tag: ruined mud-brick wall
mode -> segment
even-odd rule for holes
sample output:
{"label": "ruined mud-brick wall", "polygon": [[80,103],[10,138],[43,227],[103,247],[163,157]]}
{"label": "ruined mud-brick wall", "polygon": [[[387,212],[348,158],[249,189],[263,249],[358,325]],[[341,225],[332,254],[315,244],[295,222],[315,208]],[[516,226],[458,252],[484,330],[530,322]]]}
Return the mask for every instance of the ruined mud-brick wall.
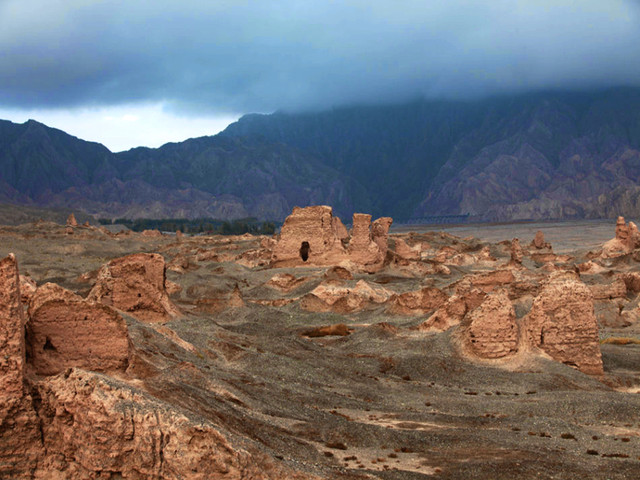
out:
{"label": "ruined mud-brick wall", "polygon": [[273,249],[272,262],[274,266],[288,265],[292,266],[303,265],[315,265],[319,266],[336,265],[347,260],[366,269],[382,267],[387,252],[388,232],[393,219],[386,216],[371,223],[371,215],[357,213],[353,215],[353,225],[350,235],[338,217],[333,217],[332,208],[328,206],[313,206],[302,208],[296,207],[283,224],[278,240]]}
{"label": "ruined mud-brick wall", "polygon": [[339,226],[334,220],[331,206],[313,206],[303,208],[295,207],[292,213],[287,218],[282,227],[278,241],[274,247],[272,259],[274,263],[285,262],[316,264],[325,264],[332,261],[337,263],[345,259],[346,253],[340,237],[344,235]]}
{"label": "ruined mud-brick wall", "polygon": [[587,374],[603,375],[603,367],[599,343],[598,323],[594,313],[593,294],[589,288],[570,274],[562,273],[551,277],[533,303],[531,310],[524,319],[527,340],[531,345],[540,349],[556,360],[575,367]]}

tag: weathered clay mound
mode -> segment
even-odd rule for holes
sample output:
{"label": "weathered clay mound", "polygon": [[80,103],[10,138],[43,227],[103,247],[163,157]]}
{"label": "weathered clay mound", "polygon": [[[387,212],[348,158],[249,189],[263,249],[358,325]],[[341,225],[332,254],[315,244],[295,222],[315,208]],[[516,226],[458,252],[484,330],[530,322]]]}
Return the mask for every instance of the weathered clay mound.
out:
{"label": "weathered clay mound", "polygon": [[545,241],[544,233],[542,231],[538,230],[535,235],[535,236],[530,245],[531,248],[538,250],[552,250],[551,244]]}
{"label": "weathered clay mound", "polygon": [[480,358],[493,359],[505,357],[517,352],[519,341],[519,332],[514,309],[506,293],[502,291],[487,296],[481,304],[467,315],[461,323],[461,332],[467,351]]}
{"label": "weathered clay mound", "polygon": [[429,312],[432,312],[444,304],[449,297],[439,289],[434,287],[425,287],[419,290],[407,292],[394,296],[391,301],[388,310],[389,313],[399,315],[423,315]]}
{"label": "weathered clay mound", "polygon": [[381,286],[368,283],[364,280],[359,280],[354,287],[339,281],[324,281],[308,294],[303,297],[300,302],[300,306],[304,310],[315,312],[321,312],[332,311],[338,313],[350,313],[359,311],[384,304],[392,297],[393,293]]}
{"label": "weathered clay mound", "polygon": [[618,278],[608,284],[598,284],[590,285],[589,287],[593,296],[594,300],[610,300],[618,298],[625,298],[627,294],[627,287],[625,282],[622,278]]}
{"label": "weathered clay mound", "polygon": [[38,288],[31,301],[29,308],[29,320],[27,324],[27,350],[29,354],[29,363],[38,375],[53,375],[61,372],[70,366],[97,371],[124,371],[128,364],[128,343],[127,326],[122,316],[112,309],[102,304],[84,300],[77,295],[55,284],[48,283]]}
{"label": "weathered clay mound", "polygon": [[620,275],[620,278],[622,278],[628,291],[635,293],[640,292],[640,273],[636,272],[631,272]]}
{"label": "weathered clay mound", "polygon": [[152,238],[162,237],[162,233],[158,230],[156,229],[153,229],[149,230],[143,230],[140,235],[143,237],[147,237]]}
{"label": "weathered clay mound", "polygon": [[456,284],[456,293],[464,293],[469,290],[475,288],[479,289],[486,293],[493,291],[498,288],[508,287],[508,286],[516,281],[516,277],[511,269],[501,269],[484,273],[472,274],[466,276]]}
{"label": "weathered clay mound", "polygon": [[157,322],[166,321],[180,314],[179,310],[169,299],[166,289],[165,263],[163,257],[158,254],[151,254],[139,253],[116,259],[103,266],[98,275],[97,281],[87,299],[97,301],[128,313],[142,321]]}
{"label": "weathered clay mound", "polygon": [[519,239],[515,238],[511,240],[510,258],[509,265],[514,266],[521,266],[524,254],[523,250],[520,244]]}
{"label": "weathered clay mound", "polygon": [[[371,229],[371,215],[365,214],[357,213],[353,215],[353,225],[350,238],[348,251],[350,260],[355,263],[361,266],[368,271],[374,271],[380,268],[385,260],[386,248],[383,251],[378,244],[383,239],[379,237],[378,241],[374,241]],[[384,239],[387,238],[385,233]]]}
{"label": "weathered clay mound", "polygon": [[324,278],[328,280],[353,280],[353,274],[347,269],[343,267],[338,266],[334,266],[325,271]]}
{"label": "weathered clay mound", "polygon": [[309,277],[296,277],[293,275],[285,273],[281,273],[273,276],[266,284],[266,285],[283,293],[288,293],[294,290],[307,281]]}
{"label": "weathered clay mound", "polygon": [[394,250],[397,257],[396,261],[417,261],[421,259],[421,250],[419,246],[409,246],[404,239],[398,237],[395,240]]}
{"label": "weathered clay mound", "polygon": [[21,300],[23,304],[27,305],[35,292],[37,288],[37,284],[31,277],[24,275],[20,275],[20,284]]}
{"label": "weathered clay mound", "polygon": [[640,233],[634,222],[625,223],[625,218],[620,216],[617,220],[615,233],[615,237],[604,244],[602,251],[602,258],[613,258],[628,254],[640,246]]}
{"label": "weathered clay mound", "polygon": [[167,265],[167,269],[182,274],[186,272],[198,269],[199,267],[190,256],[182,254],[177,254]]}
{"label": "weathered clay mound", "polygon": [[423,331],[438,332],[445,331],[458,324],[463,320],[466,314],[479,306],[484,300],[486,293],[480,289],[474,288],[463,294],[455,294],[448,298],[447,301],[426,320],[417,327],[418,330]]}
{"label": "weathered clay mound", "polygon": [[213,314],[219,313],[227,309],[240,308],[246,306],[238,284],[235,284],[234,288],[230,291],[219,291],[215,292],[210,290],[208,294],[196,300],[196,309],[202,313]]}
{"label": "weathered clay mound", "polygon": [[524,319],[524,326],[529,344],[542,350],[556,360],[575,367],[585,373],[596,375],[603,375],[603,366],[599,344],[598,325],[594,312],[593,295],[588,287],[571,274],[559,273],[553,275],[534,301],[530,312]]}
{"label": "weathered clay mound", "polygon": [[345,324],[335,324],[331,325],[319,327],[309,330],[304,331],[302,335],[307,337],[314,338],[328,336],[346,336],[350,334],[352,330],[348,328]]}

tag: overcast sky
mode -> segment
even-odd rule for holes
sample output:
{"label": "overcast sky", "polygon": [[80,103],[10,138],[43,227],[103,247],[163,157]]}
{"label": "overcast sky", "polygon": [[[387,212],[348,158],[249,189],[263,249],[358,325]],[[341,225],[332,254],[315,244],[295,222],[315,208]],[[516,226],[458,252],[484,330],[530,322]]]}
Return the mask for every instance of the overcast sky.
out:
{"label": "overcast sky", "polygon": [[115,151],[140,145],[154,146],[195,136],[213,134],[244,113],[320,109],[355,103],[389,103],[422,96],[430,98],[474,98],[490,94],[518,92],[547,88],[587,88],[640,84],[640,0],[355,0],[351,1],[239,0],[0,0],[0,118],[21,122],[30,117],[89,140],[100,141]]}

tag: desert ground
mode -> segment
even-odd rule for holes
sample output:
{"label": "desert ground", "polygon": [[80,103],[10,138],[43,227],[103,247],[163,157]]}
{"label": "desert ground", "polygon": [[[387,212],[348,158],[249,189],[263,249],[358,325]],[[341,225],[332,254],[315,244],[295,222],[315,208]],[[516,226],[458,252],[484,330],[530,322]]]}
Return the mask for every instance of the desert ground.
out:
{"label": "desert ground", "polygon": [[[17,263],[26,337],[16,334],[26,350],[15,406],[0,424],[0,475],[4,478],[156,478],[443,479],[640,479],[640,277],[634,276],[640,263],[633,225],[612,221],[566,223],[392,228],[376,264],[345,256],[312,261],[317,248],[311,243],[309,261],[279,256],[278,237],[179,236],[155,232],[114,234],[95,227],[41,222],[0,228],[0,259],[13,254]],[[146,289],[139,278],[117,285],[116,259],[138,253],[159,255],[161,283],[146,302],[118,304],[116,289]],[[571,332],[557,332],[555,350],[545,350],[551,341],[538,345],[525,333],[533,328],[536,308],[550,317],[541,321],[574,322]],[[122,320],[119,329],[98,328],[90,315],[66,322],[60,319],[100,304]],[[583,296],[568,299],[576,310],[544,306],[554,301],[553,287],[562,296],[569,288]],[[133,275],[149,267],[143,255],[139,264],[123,264]],[[76,353],[90,351],[91,363]],[[16,441],[21,424],[25,441]],[[122,360],[111,361],[121,347]],[[30,427],[40,432],[30,441]],[[502,311],[499,323],[491,314]]]}

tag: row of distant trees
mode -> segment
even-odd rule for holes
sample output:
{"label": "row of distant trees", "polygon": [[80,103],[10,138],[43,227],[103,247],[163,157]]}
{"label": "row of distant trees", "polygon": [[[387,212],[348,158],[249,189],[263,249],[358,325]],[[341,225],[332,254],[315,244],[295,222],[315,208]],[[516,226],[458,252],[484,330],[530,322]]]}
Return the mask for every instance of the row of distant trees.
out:
{"label": "row of distant trees", "polygon": [[120,224],[127,226],[131,230],[138,232],[155,229],[167,232],[179,232],[195,234],[202,233],[209,234],[238,235],[246,233],[270,235],[275,233],[277,226],[276,222],[268,221],[260,221],[253,217],[228,221],[209,218],[187,219],[127,219],[123,218],[113,219],[99,219],[99,223],[103,225]]}

